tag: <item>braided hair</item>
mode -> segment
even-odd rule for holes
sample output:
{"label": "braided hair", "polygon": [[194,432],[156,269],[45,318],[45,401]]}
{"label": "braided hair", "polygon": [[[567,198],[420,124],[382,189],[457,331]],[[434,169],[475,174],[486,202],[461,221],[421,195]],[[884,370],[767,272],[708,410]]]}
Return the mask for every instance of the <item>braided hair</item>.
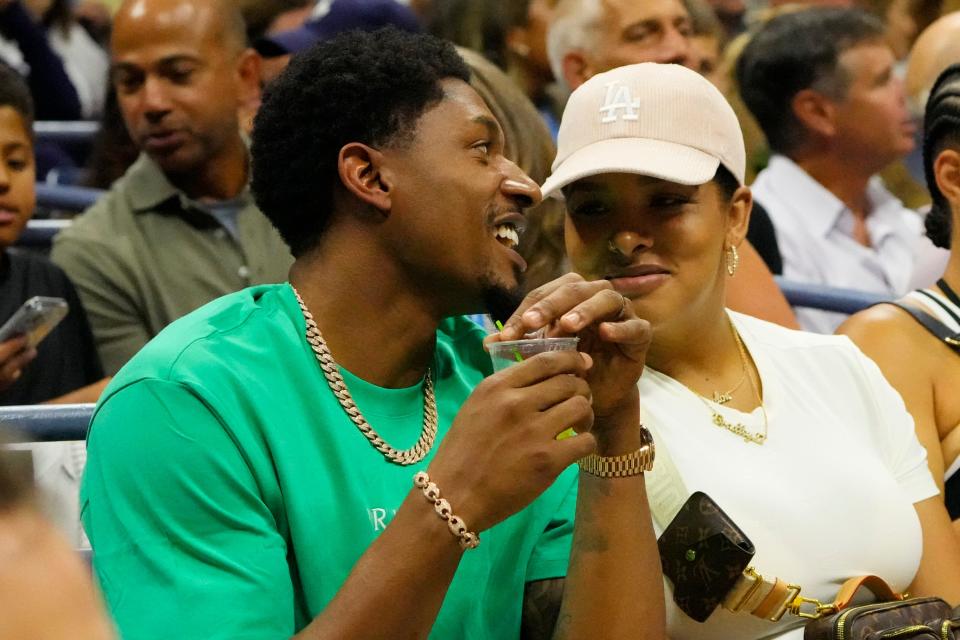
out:
{"label": "braided hair", "polygon": [[939,77],[931,90],[926,106],[924,122],[923,163],[927,183],[933,202],[931,209],[925,220],[926,234],[936,246],[949,249],[952,230],[952,214],[950,204],[938,187],[933,166],[938,155],[946,148],[955,148],[960,152],[960,64],[954,64],[946,69]]}

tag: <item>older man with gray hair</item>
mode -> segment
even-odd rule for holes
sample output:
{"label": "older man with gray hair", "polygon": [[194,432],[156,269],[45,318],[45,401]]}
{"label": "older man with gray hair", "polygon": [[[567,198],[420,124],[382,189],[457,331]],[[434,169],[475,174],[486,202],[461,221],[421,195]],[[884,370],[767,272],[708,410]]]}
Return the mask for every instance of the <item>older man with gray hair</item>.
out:
{"label": "older man with gray hair", "polygon": [[692,23],[688,12],[681,0],[647,0],[641,3],[630,0],[560,0],[555,10],[554,20],[548,33],[548,52],[555,77],[570,89],[575,89],[595,74],[624,65],[642,62],[674,63],[690,67],[691,53],[689,38],[692,34]]}

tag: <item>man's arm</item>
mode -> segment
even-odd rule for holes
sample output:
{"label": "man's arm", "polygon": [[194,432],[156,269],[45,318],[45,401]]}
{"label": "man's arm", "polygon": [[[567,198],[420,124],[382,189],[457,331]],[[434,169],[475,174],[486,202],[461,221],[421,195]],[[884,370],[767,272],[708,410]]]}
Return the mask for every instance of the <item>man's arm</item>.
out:
{"label": "man's arm", "polygon": [[[600,637],[610,640],[664,639],[666,624],[661,566],[642,474],[621,478],[599,478],[581,471],[573,543],[563,602],[553,639],[560,640]],[[598,434],[598,455],[619,456],[635,451],[642,445],[639,434],[639,402],[634,398],[633,407],[601,421],[608,422]]]}
{"label": "man's arm", "polygon": [[62,268],[76,288],[81,300],[94,335],[98,353],[106,375],[113,375],[153,337],[145,324],[145,311],[138,306],[136,298],[137,292],[128,272],[117,255],[115,249],[104,242],[93,241],[85,237],[72,235],[68,229],[56,239],[51,254],[51,259]]}
{"label": "man's arm", "polygon": [[[580,471],[571,557],[564,587],[563,600],[553,639],[601,637],[607,640],[661,639],[665,637],[665,611],[661,566],[642,474],[619,478],[602,478]],[[590,357],[592,365],[587,375],[595,418],[590,430],[597,443],[596,453],[607,458],[634,453],[643,446],[637,383],[642,373],[651,336],[649,324],[637,316],[631,304],[606,281],[587,282],[573,273],[532,292],[498,335],[488,340],[510,340],[546,327],[548,335],[575,334],[580,338],[579,347]]]}

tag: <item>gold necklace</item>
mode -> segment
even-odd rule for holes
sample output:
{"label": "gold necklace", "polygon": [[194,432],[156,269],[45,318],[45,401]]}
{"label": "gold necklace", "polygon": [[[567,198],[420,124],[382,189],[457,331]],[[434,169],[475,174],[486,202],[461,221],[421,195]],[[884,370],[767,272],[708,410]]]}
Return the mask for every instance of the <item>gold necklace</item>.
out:
{"label": "gold necklace", "polygon": [[744,362],[741,360],[742,367],[741,376],[738,382],[734,386],[724,393],[714,390],[712,393],[712,398],[714,402],[721,405],[725,404],[733,399],[733,394],[741,387],[747,376],[747,371]]}
{"label": "gold necklace", "polygon": [[[752,376],[747,375],[755,397],[760,407],[763,419],[763,430],[760,434],[749,431],[743,423],[730,423],[708,403],[707,399],[691,389],[694,394],[712,414],[712,421],[715,426],[725,429],[749,442],[761,445],[766,441],[768,429],[768,420],[761,396]],[[742,366],[746,374],[749,366],[745,345],[731,319],[727,316],[728,322],[736,342]],[[735,387],[730,393],[736,390]]]}
{"label": "gold necklace", "polygon": [[388,461],[400,465],[411,465],[421,461],[431,449],[436,438],[438,417],[431,373],[428,368],[424,381],[424,412],[422,432],[414,446],[406,450],[398,450],[386,443],[362,415],[355,403],[338,368],[337,364],[324,340],[314,319],[295,287],[291,285],[299,304],[306,323],[306,337],[320,365],[321,369],[328,384],[346,414],[368,440]]}

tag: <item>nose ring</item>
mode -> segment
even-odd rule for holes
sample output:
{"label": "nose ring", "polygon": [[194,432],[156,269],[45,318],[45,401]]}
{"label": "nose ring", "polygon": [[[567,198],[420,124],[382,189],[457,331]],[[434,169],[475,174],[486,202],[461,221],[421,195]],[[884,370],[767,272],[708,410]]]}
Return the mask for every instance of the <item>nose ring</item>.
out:
{"label": "nose ring", "polygon": [[612,238],[608,240],[608,248],[609,252],[621,258],[624,255]]}

